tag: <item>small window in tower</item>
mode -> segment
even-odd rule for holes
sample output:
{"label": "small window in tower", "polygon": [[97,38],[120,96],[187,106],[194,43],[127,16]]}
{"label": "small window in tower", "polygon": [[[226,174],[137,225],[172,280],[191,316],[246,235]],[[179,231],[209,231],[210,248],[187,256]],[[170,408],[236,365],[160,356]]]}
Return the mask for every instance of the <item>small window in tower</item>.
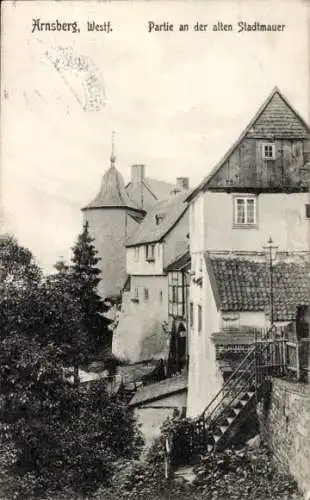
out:
{"label": "small window in tower", "polygon": [[159,299],[160,303],[163,303],[163,292],[161,289],[159,292]]}
{"label": "small window in tower", "polygon": [[310,219],[310,204],[306,204],[305,207],[306,218]]}
{"label": "small window in tower", "polygon": [[266,143],[262,145],[262,153],[263,159],[268,160],[274,160],[275,158],[275,144],[271,143]]}
{"label": "small window in tower", "polygon": [[144,288],[144,300],[147,301],[149,300],[149,290],[146,288]]}

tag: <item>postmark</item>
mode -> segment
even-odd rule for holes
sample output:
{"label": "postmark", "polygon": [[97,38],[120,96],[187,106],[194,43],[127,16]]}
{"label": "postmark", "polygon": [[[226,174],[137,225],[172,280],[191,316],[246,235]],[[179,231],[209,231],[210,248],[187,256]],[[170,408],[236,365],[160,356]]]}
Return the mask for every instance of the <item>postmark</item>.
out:
{"label": "postmark", "polygon": [[106,105],[106,95],[102,76],[99,70],[95,65],[90,57],[76,54],[71,47],[65,47],[59,46],[59,47],[47,49],[44,54],[45,57],[58,73],[60,77],[71,92],[76,100],[81,106],[84,111],[99,111]]}

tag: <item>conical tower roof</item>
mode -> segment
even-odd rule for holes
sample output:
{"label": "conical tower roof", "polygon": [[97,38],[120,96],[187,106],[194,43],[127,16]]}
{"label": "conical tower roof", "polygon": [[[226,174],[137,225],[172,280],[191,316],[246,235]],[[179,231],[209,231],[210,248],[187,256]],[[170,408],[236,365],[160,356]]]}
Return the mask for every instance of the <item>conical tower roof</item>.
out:
{"label": "conical tower roof", "polygon": [[129,197],[126,191],[123,176],[117,169],[115,166],[115,158],[113,148],[110,160],[110,168],[105,173],[102,179],[100,190],[99,192],[92,202],[82,209],[83,210],[95,208],[110,208],[108,207],[128,208],[136,211],[143,212]]}

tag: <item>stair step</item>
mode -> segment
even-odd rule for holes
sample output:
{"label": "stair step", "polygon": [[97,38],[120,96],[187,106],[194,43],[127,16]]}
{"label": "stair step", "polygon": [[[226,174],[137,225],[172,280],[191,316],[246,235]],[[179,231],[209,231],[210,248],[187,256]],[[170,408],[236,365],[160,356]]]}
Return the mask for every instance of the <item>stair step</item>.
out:
{"label": "stair step", "polygon": [[213,435],[214,442],[217,443],[221,437],[220,435]]}
{"label": "stair step", "polygon": [[229,427],[230,426],[219,426],[219,427],[221,431],[223,435]]}
{"label": "stair step", "polygon": [[209,452],[213,451],[214,446],[210,444],[208,444],[207,447],[207,451]]}
{"label": "stair step", "polygon": [[247,394],[248,394],[250,399],[255,395],[255,391],[251,392],[253,391],[248,391]]}
{"label": "stair step", "polygon": [[235,415],[239,415],[239,414],[241,411],[241,409],[239,408],[233,408],[233,410],[235,414]]}
{"label": "stair step", "polygon": [[247,400],[247,402],[250,398],[251,397],[247,394],[249,393],[246,393],[242,395],[242,399],[245,400]]}
{"label": "stair step", "polygon": [[227,417],[227,419],[226,419],[229,425],[234,421],[234,418],[232,417]]}
{"label": "stair step", "polygon": [[249,400],[245,400],[244,399],[240,400],[240,403],[243,407],[247,405],[248,401]]}

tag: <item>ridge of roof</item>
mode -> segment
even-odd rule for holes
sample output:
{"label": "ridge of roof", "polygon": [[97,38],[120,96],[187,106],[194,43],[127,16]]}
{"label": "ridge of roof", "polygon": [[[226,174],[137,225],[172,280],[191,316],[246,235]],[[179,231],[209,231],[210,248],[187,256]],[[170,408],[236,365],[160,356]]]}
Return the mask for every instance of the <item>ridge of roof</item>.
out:
{"label": "ridge of roof", "polygon": [[129,403],[130,406],[136,406],[148,402],[157,400],[172,394],[180,392],[187,389],[187,374],[182,374],[169,378],[165,379],[159,382],[147,385],[138,390],[133,397]]}
{"label": "ridge of roof", "polygon": [[[146,177],[142,180],[142,184],[153,197],[154,199],[159,201],[166,198],[170,193],[174,185],[173,183],[148,177]],[[125,187],[126,191],[132,187],[132,181],[129,181]],[[163,188],[165,192],[163,194]]]}
{"label": "ridge of roof", "polygon": [[[157,203],[152,207],[136,230],[129,238],[126,243],[126,247],[129,247],[147,243],[154,243],[162,240],[173,228],[178,222],[188,208],[188,205],[185,201],[185,197],[187,196],[187,192],[181,192],[170,197]],[[158,224],[155,216],[160,213],[164,213],[165,215],[162,221]]]}
{"label": "ridge of roof", "polygon": [[248,124],[241,133],[237,139],[230,147],[222,157],[220,160],[211,170],[198,185],[189,195],[186,200],[188,202],[192,200],[196,195],[199,191],[203,190],[228,159],[248,133],[270,103],[274,96],[278,94],[284,102],[289,108],[309,131],[309,126],[299,113],[296,110],[282,93],[279,88],[275,86],[265,100],[260,106],[255,114]]}

